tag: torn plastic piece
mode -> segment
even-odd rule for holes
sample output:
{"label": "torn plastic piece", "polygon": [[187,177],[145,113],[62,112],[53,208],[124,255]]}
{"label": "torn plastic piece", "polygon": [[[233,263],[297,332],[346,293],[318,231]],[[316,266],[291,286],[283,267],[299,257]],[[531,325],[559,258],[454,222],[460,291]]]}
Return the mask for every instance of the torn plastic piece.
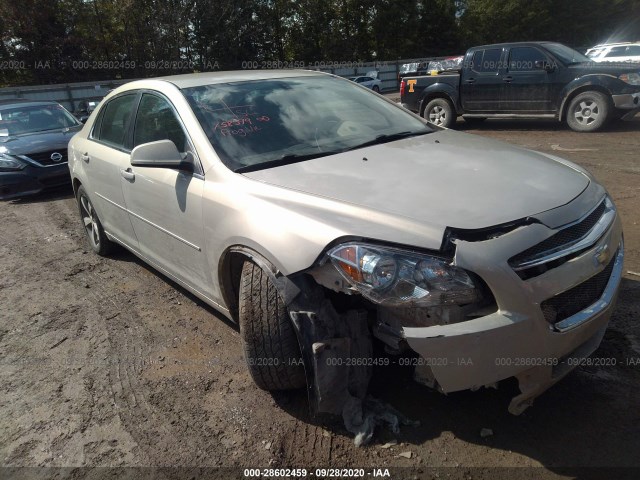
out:
{"label": "torn plastic piece", "polygon": [[365,397],[372,371],[371,365],[367,362],[350,362],[349,359],[370,358],[372,354],[371,338],[368,328],[366,311],[349,310],[346,315],[339,315],[328,300],[324,300],[316,311],[291,311],[290,314],[298,335],[306,369],[310,403],[313,413],[325,413],[340,415],[346,402],[352,397],[361,399]]}
{"label": "torn plastic piece", "polygon": [[363,402],[356,399],[351,399],[345,404],[342,416],[346,429],[355,435],[354,441],[355,445],[359,447],[367,444],[371,441],[376,426],[383,425],[387,425],[394,434],[399,434],[401,425],[416,427],[420,425],[420,421],[412,421],[391,406],[380,401],[368,395]]}

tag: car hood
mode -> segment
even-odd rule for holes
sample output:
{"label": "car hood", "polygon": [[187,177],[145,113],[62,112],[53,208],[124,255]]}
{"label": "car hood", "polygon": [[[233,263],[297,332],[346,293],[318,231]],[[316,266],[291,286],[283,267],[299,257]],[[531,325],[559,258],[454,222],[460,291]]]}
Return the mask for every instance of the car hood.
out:
{"label": "car hood", "polygon": [[53,150],[60,150],[66,152],[67,146],[73,135],[79,131],[82,127],[73,127],[65,131],[60,130],[41,132],[4,137],[0,137],[0,147],[6,148],[6,153],[14,155],[23,155],[27,154]]}
{"label": "car hood", "polygon": [[627,62],[586,62],[584,63],[574,64],[569,67],[571,70],[575,71],[578,76],[584,75],[601,74],[617,76],[624,73],[634,73],[632,72],[640,73],[640,64]]}
{"label": "car hood", "polygon": [[254,180],[281,187],[356,205],[375,211],[399,216],[440,228],[451,227],[465,229],[484,228],[510,222],[552,209],[568,203],[586,189],[590,181],[586,175],[566,164],[554,160],[542,154],[513,147],[503,143],[469,134],[443,130],[434,133],[288,165],[243,174]]}

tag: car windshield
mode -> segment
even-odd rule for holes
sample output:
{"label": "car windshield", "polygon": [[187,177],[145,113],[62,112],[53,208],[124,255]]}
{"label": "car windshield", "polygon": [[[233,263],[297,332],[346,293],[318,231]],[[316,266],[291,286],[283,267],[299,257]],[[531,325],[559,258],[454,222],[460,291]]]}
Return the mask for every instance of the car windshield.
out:
{"label": "car windshield", "polygon": [[231,169],[238,172],[262,169],[342,152],[374,144],[432,132],[432,128],[411,114],[346,80],[322,75],[207,85],[184,89],[183,93],[189,102],[212,145],[224,163]]}
{"label": "car windshield", "polygon": [[563,62],[569,64],[581,63],[590,61],[589,57],[586,56],[573,49],[562,44],[554,43],[545,44],[545,46]]}
{"label": "car windshield", "polygon": [[0,110],[0,136],[6,136],[19,135],[52,130],[74,127],[81,124],[59,104],[46,104],[44,105],[24,105],[4,108]]}

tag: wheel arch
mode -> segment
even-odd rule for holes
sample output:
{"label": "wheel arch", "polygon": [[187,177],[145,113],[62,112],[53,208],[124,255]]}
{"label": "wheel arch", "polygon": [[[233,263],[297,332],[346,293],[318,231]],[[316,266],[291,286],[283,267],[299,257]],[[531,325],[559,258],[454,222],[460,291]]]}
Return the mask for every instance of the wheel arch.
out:
{"label": "wheel arch", "polygon": [[76,177],[75,176],[72,180],[72,186],[74,194],[74,196],[76,196],[79,188],[82,184],[82,182]]}
{"label": "wheel arch", "polygon": [[419,115],[423,116],[427,104],[432,100],[440,98],[450,101],[456,114],[460,114],[460,109],[458,103],[459,94],[454,88],[447,84],[437,83],[425,89],[419,105]]}
{"label": "wheel arch", "polygon": [[566,93],[560,107],[559,116],[558,118],[561,122],[566,120],[566,118],[568,107],[572,100],[578,95],[589,91],[593,91],[601,93],[608,96],[611,96],[611,92],[605,87],[601,85],[590,83],[578,86]]}
{"label": "wheel arch", "polygon": [[242,245],[234,245],[227,248],[222,255],[218,265],[218,278],[221,292],[224,302],[228,309],[234,321],[238,322],[239,300],[240,282],[242,270],[244,263],[249,260],[254,262],[266,272],[271,278],[275,285],[279,285],[276,279],[279,272],[278,268],[267,258],[252,248]]}

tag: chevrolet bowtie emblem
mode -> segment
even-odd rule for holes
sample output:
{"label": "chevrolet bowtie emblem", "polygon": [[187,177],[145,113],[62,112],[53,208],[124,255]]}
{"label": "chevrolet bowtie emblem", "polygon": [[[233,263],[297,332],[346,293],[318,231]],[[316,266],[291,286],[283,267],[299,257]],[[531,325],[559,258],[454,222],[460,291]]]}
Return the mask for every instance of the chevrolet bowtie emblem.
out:
{"label": "chevrolet bowtie emblem", "polygon": [[597,248],[594,257],[594,262],[596,266],[601,265],[606,265],[610,257],[610,250],[608,245],[604,245]]}

